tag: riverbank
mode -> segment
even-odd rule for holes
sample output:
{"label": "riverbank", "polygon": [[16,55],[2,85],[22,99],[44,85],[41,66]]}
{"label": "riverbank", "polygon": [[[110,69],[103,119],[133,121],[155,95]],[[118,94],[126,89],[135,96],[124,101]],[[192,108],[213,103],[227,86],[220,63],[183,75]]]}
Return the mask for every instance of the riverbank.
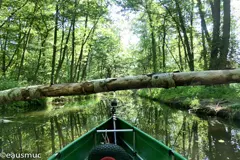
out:
{"label": "riverbank", "polygon": [[46,109],[47,105],[47,99],[34,99],[36,100],[24,101],[14,102],[10,104],[4,105],[0,105],[0,115],[8,116],[9,115],[14,115],[20,113],[24,113],[34,111],[38,111]]}
{"label": "riverbank", "polygon": [[[47,103],[47,99],[45,98],[41,98],[43,99],[36,99],[25,101],[20,101],[11,103],[4,105],[1,104],[0,107],[0,115],[14,115],[18,113],[23,113],[33,111],[42,110],[46,109]],[[2,79],[4,78],[0,79],[0,91],[2,90],[6,90],[12,88],[25,86],[29,85],[25,82],[20,82],[10,79]]]}
{"label": "riverbank", "polygon": [[187,110],[192,113],[211,116],[217,116],[226,119],[240,120],[240,84],[230,84],[232,85],[210,86],[198,86],[186,87],[188,86],[166,89],[149,89],[139,90],[137,93],[139,96],[164,103],[172,107],[180,109]]}

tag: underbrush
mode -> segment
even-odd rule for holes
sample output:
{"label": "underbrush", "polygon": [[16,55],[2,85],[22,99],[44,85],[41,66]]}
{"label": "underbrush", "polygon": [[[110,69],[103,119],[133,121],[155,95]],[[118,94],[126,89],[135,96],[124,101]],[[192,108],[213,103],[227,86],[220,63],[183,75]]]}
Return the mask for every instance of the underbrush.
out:
{"label": "underbrush", "polygon": [[200,101],[206,100],[209,102],[218,102],[220,103],[225,101],[232,102],[235,104],[233,106],[229,105],[230,108],[230,106],[235,109],[240,109],[239,96],[240,98],[240,85],[238,84],[229,84],[231,85],[226,85],[206,86],[183,86],[174,88],[164,89],[147,89],[139,90],[138,93],[141,96],[159,100],[160,101],[180,101],[183,103],[189,104],[192,107],[200,105]]}

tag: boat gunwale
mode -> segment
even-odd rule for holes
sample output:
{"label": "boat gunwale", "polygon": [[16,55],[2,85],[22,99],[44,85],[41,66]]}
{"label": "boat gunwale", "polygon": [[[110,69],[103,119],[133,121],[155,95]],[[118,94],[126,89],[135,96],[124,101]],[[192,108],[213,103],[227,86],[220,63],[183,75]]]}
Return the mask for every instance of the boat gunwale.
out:
{"label": "boat gunwale", "polygon": [[[114,117],[111,117],[101,123],[84,134],[75,140],[65,146],[57,152],[56,152],[51,156],[47,159],[49,160],[53,160],[57,159],[57,157],[59,153],[61,154],[65,152],[69,153],[66,155],[69,155],[79,149],[81,146],[74,148],[75,149],[70,151],[72,152],[69,152],[69,148],[71,148],[71,146],[77,143],[88,136],[88,135],[95,134],[93,135],[97,134],[95,133],[97,129],[110,122],[113,118]],[[139,132],[141,137],[141,135],[142,135],[148,138],[148,140],[150,140],[159,145],[165,149],[173,152],[174,157],[178,157],[179,159],[186,160],[182,155],[177,152],[160,141],[154,138],[148,134],[144,132],[138,128],[126,121],[121,118],[117,117],[117,120],[121,121],[119,122],[121,123],[125,123],[125,125],[126,125],[133,129],[133,132]],[[131,148],[130,149],[130,150],[134,150],[133,149],[131,145],[126,142],[124,142],[128,144],[127,147]],[[141,157],[140,154],[139,156]]]}
{"label": "boat gunwale", "polygon": [[150,139],[151,140],[155,142],[160,145],[166,149],[170,151],[170,149],[173,153],[175,158],[175,156],[176,156],[183,160],[185,160],[187,159],[180,154],[171,148],[166,145],[160,141],[156,139],[148,134],[144,132],[138,128],[126,121],[121,118],[117,117],[118,121],[119,120],[127,125],[128,125],[133,128],[134,132],[138,131],[139,132]]}

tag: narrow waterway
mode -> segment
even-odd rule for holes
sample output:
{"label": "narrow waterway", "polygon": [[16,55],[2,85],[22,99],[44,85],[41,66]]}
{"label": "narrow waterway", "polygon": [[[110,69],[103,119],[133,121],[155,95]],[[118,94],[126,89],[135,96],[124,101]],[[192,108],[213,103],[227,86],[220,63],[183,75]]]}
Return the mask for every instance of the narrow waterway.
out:
{"label": "narrow waterway", "polygon": [[[198,160],[240,160],[240,124],[236,123],[223,121],[221,119],[206,117],[208,118],[202,118],[184,111],[173,109],[161,104],[151,101],[145,99],[129,97],[118,97],[119,102],[119,106],[117,110],[117,115],[164,143],[189,159]],[[0,151],[6,153],[40,153],[42,159],[47,159],[50,155],[85,133],[98,124],[107,119],[109,110],[109,99],[105,97],[101,99],[95,100],[90,100],[91,104],[87,102],[81,105],[77,103],[69,104],[65,104],[65,107],[57,110],[49,110],[16,115],[13,117],[5,117],[5,119],[11,120],[0,124],[1,133],[0,138]]]}

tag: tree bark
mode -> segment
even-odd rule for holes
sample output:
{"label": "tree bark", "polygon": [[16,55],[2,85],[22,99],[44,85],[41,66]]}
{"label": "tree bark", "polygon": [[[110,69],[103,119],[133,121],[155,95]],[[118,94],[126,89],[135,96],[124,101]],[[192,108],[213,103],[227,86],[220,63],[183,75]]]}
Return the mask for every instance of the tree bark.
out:
{"label": "tree bark", "polygon": [[193,27],[193,22],[194,14],[193,16],[194,12],[194,4],[193,0],[191,0],[191,4],[190,19],[190,27],[191,25],[190,33],[190,37],[191,47],[192,55],[194,55],[194,46],[193,37],[194,39],[193,35],[193,31],[194,25]]}
{"label": "tree bark", "polygon": [[135,89],[148,88],[169,88],[179,86],[209,85],[218,84],[240,83],[240,69],[233,70],[226,70],[191,72],[167,73],[162,74],[158,73],[145,75],[131,76],[116,78],[101,79],[97,80],[88,81],[80,83],[71,83],[50,85],[43,85],[24,87],[10,89],[8,90],[0,91],[0,104],[3,104],[15,101],[28,100],[36,98],[51,97],[59,96],[80,95],[86,95],[95,93],[106,92],[121,90]]}
{"label": "tree bark", "polygon": [[30,35],[32,28],[33,23],[35,19],[35,17],[34,17],[38,9],[38,1],[35,2],[34,10],[32,14],[33,14],[33,16],[30,22],[29,29],[27,33],[27,35],[25,43],[23,48],[23,52],[21,58],[21,60],[18,72],[17,81],[19,81],[21,75],[21,71],[23,66],[26,52],[30,37]]}
{"label": "tree bark", "polygon": [[8,36],[8,30],[7,33],[5,35],[5,40],[3,49],[2,62],[2,74],[5,79],[6,76],[6,57],[7,53],[6,55],[7,50]]}
{"label": "tree bark", "polygon": [[208,66],[207,59],[207,50],[205,40],[205,35],[202,27],[202,44],[203,48],[201,56],[203,58],[204,64],[204,70],[207,70]]}
{"label": "tree bark", "polygon": [[[75,73],[73,71],[74,68],[71,69],[72,73],[70,78],[70,82],[73,82],[75,78],[78,80],[80,74],[81,66],[82,57],[83,57],[84,46],[87,40],[85,40],[87,33],[88,23],[89,17],[89,13],[87,12],[85,16],[84,31],[81,41],[81,47],[78,59],[75,70]],[[72,74],[74,73],[74,75]],[[89,7],[89,4],[88,5]]]}
{"label": "tree bark", "polygon": [[230,30],[231,16],[231,11],[230,0],[224,0],[224,16],[223,20],[224,18],[223,30],[223,34],[221,48],[220,52],[221,52],[219,60],[219,68],[217,69],[222,69],[226,68],[227,61],[227,57],[229,49]]}
{"label": "tree bark", "polygon": [[[42,40],[41,38],[41,46],[39,50],[39,53],[37,62],[37,66],[35,71],[34,78],[33,77],[34,84],[37,80],[37,76],[40,66],[41,63],[40,63],[42,55],[45,49],[44,50],[44,45],[47,39],[49,32],[50,31],[47,31],[44,36]],[[41,37],[42,39],[42,36]]]}
{"label": "tree bark", "polygon": [[86,72],[88,65],[89,67],[90,62],[90,58],[92,53],[90,52],[92,52],[91,49],[91,45],[90,45],[88,53],[86,62],[83,68],[81,79],[81,81],[83,81],[87,75],[87,72]]}
{"label": "tree bark", "polygon": [[217,69],[218,65],[218,57],[219,53],[220,37],[220,0],[214,0],[214,4],[213,5],[211,1],[211,5],[212,10],[213,24],[213,34],[211,50],[210,63],[209,69]]}
{"label": "tree bark", "polygon": [[62,67],[62,65],[64,61],[66,56],[65,56],[67,51],[69,38],[70,36],[72,26],[72,22],[71,24],[68,32],[67,38],[66,36],[66,40],[63,51],[62,50],[62,55],[59,59],[59,62],[56,70],[55,79],[55,83],[56,83],[59,77],[59,74]]}
{"label": "tree bark", "polygon": [[[185,64],[189,64],[188,65],[190,69],[189,63],[190,65],[189,59],[187,55],[187,49],[185,48],[187,48],[184,42],[183,38],[181,34],[179,22],[178,22],[171,12],[170,8],[169,10],[168,7],[164,6],[169,15],[171,16],[176,25],[176,28],[180,39],[183,46],[184,52],[185,57],[184,55],[184,61],[185,61],[184,66],[186,66]],[[187,67],[183,67],[185,68]]]}
{"label": "tree bark", "polygon": [[27,48],[30,36],[31,31],[32,27],[31,29],[32,25],[32,22],[29,29],[29,31],[28,29],[26,40],[24,44],[23,52],[21,58],[20,65],[18,71],[17,77],[17,81],[19,81],[21,74],[22,68],[24,63],[25,55]]}
{"label": "tree bark", "polygon": [[198,5],[199,12],[201,20],[201,26],[204,31],[207,41],[209,46],[211,46],[211,39],[207,28],[205,19],[204,12],[202,10],[202,5],[201,0],[196,0],[198,1],[197,5]]}
{"label": "tree bark", "polygon": [[177,60],[174,56],[173,54],[169,48],[167,44],[166,45],[166,49],[167,47],[168,51],[172,57],[175,62],[175,63],[178,67],[179,70],[181,70],[181,67]]}
{"label": "tree bark", "polygon": [[166,36],[166,25],[165,27],[166,21],[166,16],[165,14],[163,25],[163,38],[162,42],[163,40],[162,45],[162,54],[163,58],[162,59],[163,63],[162,66],[163,72],[166,72],[166,57],[165,50]]}
{"label": "tree bark", "polygon": [[72,57],[71,66],[71,70],[70,74],[71,73],[70,77],[69,82],[74,82],[74,74],[73,76],[74,70],[73,72],[74,66],[74,62],[75,58],[74,60],[75,50],[75,28],[76,14],[77,4],[77,0],[75,0],[74,10],[74,14],[72,20],[72,51],[71,53]]}
{"label": "tree bark", "polygon": [[185,69],[188,67],[185,65],[189,64],[189,60],[187,54],[186,47],[181,34],[180,32],[180,28],[178,26],[177,29],[180,41],[181,41],[184,51],[184,56],[181,58],[184,59],[184,63],[181,64],[184,64],[184,69]]}
{"label": "tree bark", "polygon": [[96,25],[97,25],[100,18],[100,16],[96,19],[92,27],[88,33],[88,35],[86,31],[88,22],[88,18],[89,14],[86,18],[85,23],[85,30],[84,35],[82,41],[81,48],[78,60],[75,71],[75,75],[74,77],[77,82],[80,78],[80,74],[82,65],[83,53],[85,45],[89,40],[91,36],[91,39],[95,31],[96,27]]}
{"label": "tree bark", "polygon": [[55,64],[56,57],[57,47],[57,37],[58,23],[58,19],[59,9],[58,2],[57,0],[56,8],[55,19],[55,23],[54,36],[53,49],[52,64],[51,79],[50,84],[52,85],[54,82]]}
{"label": "tree bark", "polygon": [[152,16],[148,8],[148,5],[146,5],[146,8],[149,21],[150,28],[151,32],[151,36],[152,50],[152,54],[153,68],[153,72],[157,72],[157,65],[156,67],[157,62],[156,64],[157,59],[157,55],[156,51],[157,51],[156,47],[157,47],[155,38],[154,29]]}
{"label": "tree bark", "polygon": [[191,50],[191,49],[188,36],[187,33],[187,31],[185,25],[184,17],[183,17],[179,2],[179,0],[175,0],[177,10],[178,10],[179,19],[180,23],[180,26],[184,36],[184,41],[186,46],[188,59],[189,59],[188,64],[189,62],[189,69],[192,71],[194,71],[194,56],[192,51]]}
{"label": "tree bark", "polygon": [[[26,34],[25,33],[22,37],[22,33],[19,33],[18,37],[19,36],[17,43],[16,49],[14,51],[13,56],[12,54],[11,58],[8,63],[5,69],[7,73],[8,68],[12,65],[14,58],[19,52],[22,42],[25,38]],[[19,30],[23,29],[22,28],[20,24]]]}
{"label": "tree bark", "polygon": [[181,41],[179,36],[178,39],[178,48],[179,58],[180,68],[181,66],[180,71],[183,71],[184,66],[183,68],[183,62],[181,52]]}

